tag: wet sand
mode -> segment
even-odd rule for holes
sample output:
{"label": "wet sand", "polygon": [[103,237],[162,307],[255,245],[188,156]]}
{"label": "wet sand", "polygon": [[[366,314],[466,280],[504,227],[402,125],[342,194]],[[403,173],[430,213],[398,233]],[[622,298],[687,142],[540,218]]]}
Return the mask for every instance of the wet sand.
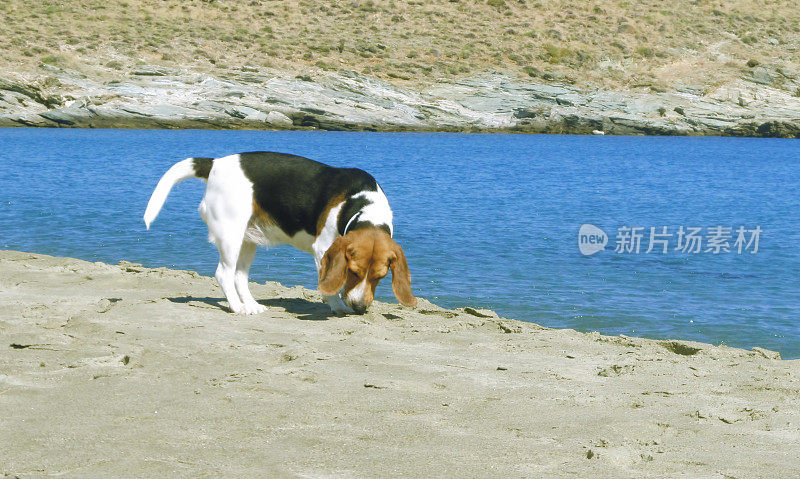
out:
{"label": "wet sand", "polygon": [[257,317],[228,314],[216,281],[193,272],[146,268],[130,263],[111,265],[4,250],[0,255],[0,475],[27,477],[62,475],[69,477],[286,477],[325,478],[420,477],[662,477],[723,478],[796,477],[800,472],[800,362],[779,360],[776,353],[681,341],[661,341],[550,329],[473,309],[445,310],[422,299],[415,309],[377,302],[366,316],[332,317],[316,291],[270,283],[252,286],[253,294],[270,309]]}

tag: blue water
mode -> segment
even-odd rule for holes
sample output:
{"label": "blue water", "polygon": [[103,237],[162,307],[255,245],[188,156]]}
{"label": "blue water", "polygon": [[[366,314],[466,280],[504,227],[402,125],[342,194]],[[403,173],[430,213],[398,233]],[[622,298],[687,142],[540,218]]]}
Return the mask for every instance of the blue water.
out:
{"label": "blue water", "polygon": [[[304,155],[333,165],[361,167],[377,177],[395,210],[395,238],[407,252],[416,294],[446,307],[474,306],[495,309],[499,314],[554,327],[659,338],[689,339],[748,348],[758,346],[781,351],[784,357],[800,358],[799,300],[800,280],[800,143],[793,140],[764,139],[466,134],[400,134],[307,132],[0,129],[0,247],[116,263],[123,259],[148,265],[189,269],[213,276],[217,258],[216,248],[206,242],[205,226],[196,214],[204,183],[194,179],[176,186],[149,233],[140,219],[158,177],[174,162],[190,156],[220,156],[239,151],[272,150]],[[668,226],[672,234],[681,226],[721,226],[736,228],[761,228],[758,253],[691,254],[672,250],[645,254],[650,227]],[[314,287],[316,278],[311,256],[288,247],[259,251],[251,278]],[[584,223],[594,224],[610,235],[607,250],[585,257],[578,250],[577,229]],[[645,226],[640,254],[613,252],[618,227]],[[379,298],[393,301],[387,280],[379,289]]]}

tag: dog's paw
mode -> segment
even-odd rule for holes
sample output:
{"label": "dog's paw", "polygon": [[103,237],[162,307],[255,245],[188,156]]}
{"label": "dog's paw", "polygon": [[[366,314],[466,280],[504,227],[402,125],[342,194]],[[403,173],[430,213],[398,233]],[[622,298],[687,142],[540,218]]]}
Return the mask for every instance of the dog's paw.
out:
{"label": "dog's paw", "polygon": [[260,304],[254,302],[252,303],[247,303],[242,305],[238,308],[233,311],[237,314],[248,315],[253,315],[263,313],[268,309],[266,307]]}
{"label": "dog's paw", "polygon": [[343,316],[347,315],[350,311],[349,309],[341,299],[338,295],[324,298],[331,309],[332,313],[337,316]]}

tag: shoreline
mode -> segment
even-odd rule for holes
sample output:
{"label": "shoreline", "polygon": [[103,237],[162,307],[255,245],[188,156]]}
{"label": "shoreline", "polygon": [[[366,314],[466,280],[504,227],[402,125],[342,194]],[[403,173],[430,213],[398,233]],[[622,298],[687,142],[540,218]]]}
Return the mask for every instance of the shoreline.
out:
{"label": "shoreline", "polygon": [[800,360],[779,360],[777,353],[757,348],[751,351],[688,341],[646,339],[544,328],[535,324],[502,318],[487,310],[440,308],[423,299],[415,309],[377,301],[365,316],[332,317],[316,291],[271,283],[251,285],[254,295],[269,311],[255,316],[235,316],[223,310],[224,300],[213,279],[194,272],[145,267],[124,261],[114,265],[14,251],[0,251],[0,336],[0,420],[3,455],[0,473],[23,477],[53,474],[130,476],[135,474],[206,475],[269,475],[275,477],[474,477],[478,476],[569,477],[786,477],[797,471],[800,436]]}
{"label": "shoreline", "polygon": [[[48,66],[42,72],[0,77],[0,126],[79,128],[239,129],[410,132],[451,132],[703,136],[800,138],[800,98],[760,80],[758,75],[703,90],[689,88],[668,92],[647,90],[617,91],[598,89],[582,89],[569,84],[533,82],[495,73],[413,88],[397,85],[349,71],[294,76],[286,72],[245,71],[216,76],[200,73],[169,71],[152,66],[110,82],[92,78],[75,71]],[[778,75],[764,70],[763,75]]]}
{"label": "shoreline", "polygon": [[590,130],[585,127],[576,127],[560,123],[540,127],[522,126],[490,128],[445,126],[433,128],[417,128],[397,126],[381,127],[343,123],[329,122],[322,126],[293,125],[286,128],[267,127],[261,122],[211,119],[185,120],[159,119],[135,119],[98,116],[89,121],[79,119],[71,120],[67,123],[43,121],[15,120],[0,119],[0,128],[117,129],[146,130],[183,130],[187,129],[204,130],[261,131],[331,131],[391,133],[453,133],[508,134],[584,135],[615,136],[662,136],[794,139],[800,138],[800,126],[782,122],[770,121],[740,125],[739,129],[723,130],[710,130],[692,133],[669,130],[653,130],[647,133],[629,131],[616,133],[607,133],[602,130]]}

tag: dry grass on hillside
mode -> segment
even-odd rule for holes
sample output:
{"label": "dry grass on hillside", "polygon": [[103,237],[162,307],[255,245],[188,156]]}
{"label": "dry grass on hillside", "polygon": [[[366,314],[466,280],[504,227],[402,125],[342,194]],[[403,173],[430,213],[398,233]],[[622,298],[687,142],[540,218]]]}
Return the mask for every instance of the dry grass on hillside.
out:
{"label": "dry grass on hillside", "polygon": [[299,73],[317,70],[354,70],[395,82],[425,84],[441,79],[475,75],[485,71],[501,71],[519,76],[615,88],[649,86],[655,89],[672,89],[676,83],[710,85],[719,84],[741,75],[748,61],[789,66],[800,64],[800,11],[795,0],[674,0],[621,0],[436,0],[432,1],[338,0],[89,0],[53,2],[49,0],[0,0],[0,56],[5,71],[34,71],[43,64],[66,65],[93,75],[119,76],[139,62],[222,73],[244,67],[270,67]]}

